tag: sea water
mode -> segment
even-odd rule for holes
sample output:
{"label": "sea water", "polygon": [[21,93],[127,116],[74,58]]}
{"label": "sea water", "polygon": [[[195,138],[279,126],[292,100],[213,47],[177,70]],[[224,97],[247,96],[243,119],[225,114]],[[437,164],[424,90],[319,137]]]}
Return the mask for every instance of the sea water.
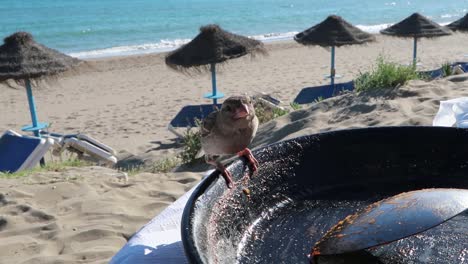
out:
{"label": "sea water", "polygon": [[212,23],[218,24],[226,30],[265,41],[291,39],[293,35],[318,23],[331,14],[338,14],[351,23],[368,32],[377,32],[388,25],[399,21],[416,11],[440,23],[448,23],[465,15],[468,10],[468,0],[447,1],[433,0],[275,0],[65,0],[0,0],[0,37],[5,37],[17,31],[30,31],[37,41],[65,53],[82,58],[101,57],[167,51],[175,48],[189,41],[198,34],[200,26]]}

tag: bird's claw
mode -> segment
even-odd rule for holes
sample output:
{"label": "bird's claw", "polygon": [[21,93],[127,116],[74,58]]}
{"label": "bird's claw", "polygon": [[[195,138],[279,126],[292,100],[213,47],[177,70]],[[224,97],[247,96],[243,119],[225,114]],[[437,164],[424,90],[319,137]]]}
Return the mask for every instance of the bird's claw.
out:
{"label": "bird's claw", "polygon": [[232,175],[228,170],[224,168],[225,169],[219,170],[225,181],[228,188],[231,189],[232,189],[233,185]]}
{"label": "bird's claw", "polygon": [[238,156],[244,156],[247,160],[251,168],[252,172],[256,172],[257,171],[259,166],[259,162],[257,160],[253,155],[250,149],[246,148],[238,153]]}

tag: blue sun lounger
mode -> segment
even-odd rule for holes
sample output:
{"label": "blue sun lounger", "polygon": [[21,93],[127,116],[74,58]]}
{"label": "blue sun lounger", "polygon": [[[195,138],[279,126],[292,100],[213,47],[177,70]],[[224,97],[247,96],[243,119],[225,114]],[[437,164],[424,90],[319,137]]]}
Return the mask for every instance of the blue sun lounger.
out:
{"label": "blue sun lounger", "polygon": [[183,137],[180,133],[175,130],[175,128],[186,128],[193,127],[197,126],[197,120],[202,120],[212,112],[215,111],[215,107],[221,108],[221,105],[219,104],[215,106],[212,104],[206,104],[202,105],[188,105],[182,108],[177,114],[171,121],[168,126],[168,130],[170,131],[179,137]]}
{"label": "blue sun lounger", "polygon": [[[335,96],[343,91],[350,91],[354,90],[354,80],[349,82],[334,84],[334,88],[332,85],[327,85],[303,88],[299,93],[294,100],[295,103],[300,104],[308,104],[320,99],[326,99]],[[418,72],[424,74],[432,79],[443,77],[443,71],[441,67],[437,69],[428,71],[420,71]],[[456,62],[451,64],[452,67],[456,66],[460,66],[464,72],[468,72],[468,62]]]}
{"label": "blue sun lounger", "polygon": [[11,130],[7,130],[0,138],[0,172],[17,172],[26,169],[30,169],[37,165],[54,142],[52,139],[21,135]]}
{"label": "blue sun lounger", "polygon": [[333,85],[327,85],[303,88],[299,93],[294,100],[295,103],[300,104],[308,104],[320,99],[326,99],[334,96],[338,94],[343,91],[352,91],[354,88],[354,81],[343,83],[337,83]]}
{"label": "blue sun lounger", "polygon": [[[442,68],[438,68],[438,69],[427,71],[420,71],[420,73],[424,74],[430,77],[430,79],[441,78],[439,77],[444,77],[444,73]],[[451,67],[457,66],[457,65],[461,67],[461,68],[465,73],[468,72],[468,63],[466,62],[456,62],[451,64]]]}

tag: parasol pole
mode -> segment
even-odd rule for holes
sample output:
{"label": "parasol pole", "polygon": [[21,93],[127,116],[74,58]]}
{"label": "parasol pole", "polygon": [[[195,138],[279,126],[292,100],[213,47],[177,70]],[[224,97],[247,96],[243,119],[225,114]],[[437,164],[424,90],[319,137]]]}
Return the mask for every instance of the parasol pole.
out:
{"label": "parasol pole", "polygon": [[414,39],[413,50],[413,67],[416,67],[417,57],[417,38],[415,35]]}
{"label": "parasol pole", "polygon": [[[35,136],[40,138],[40,129],[38,120],[37,115],[34,97],[32,93],[32,91],[31,84],[29,79],[25,79],[25,83],[28,100],[29,107],[32,121],[32,126],[33,132]],[[40,160],[40,165],[43,166],[45,165],[45,161],[43,157]]]}
{"label": "parasol pole", "polygon": [[330,73],[331,85],[333,89],[334,87],[335,70],[335,46],[332,46],[331,49],[331,66]]}
{"label": "parasol pole", "polygon": [[215,63],[211,63],[211,67],[212,83],[212,89],[213,103],[216,107],[217,103],[217,97],[216,77],[216,72]]}
{"label": "parasol pole", "polygon": [[211,69],[210,67],[212,79],[212,92],[210,93],[206,93],[204,96],[204,98],[211,99],[213,100],[213,106],[216,107],[218,102],[216,100],[224,97],[224,95],[223,93],[219,93],[217,92],[216,81],[216,72],[215,63],[211,63]]}
{"label": "parasol pole", "polygon": [[[28,99],[29,106],[32,122],[32,126],[33,128],[37,128],[38,126],[38,121],[35,103],[34,96],[33,97],[30,81],[31,80],[27,79],[25,81],[26,90]],[[40,137],[40,135],[39,130],[34,130],[34,134],[36,137]]]}

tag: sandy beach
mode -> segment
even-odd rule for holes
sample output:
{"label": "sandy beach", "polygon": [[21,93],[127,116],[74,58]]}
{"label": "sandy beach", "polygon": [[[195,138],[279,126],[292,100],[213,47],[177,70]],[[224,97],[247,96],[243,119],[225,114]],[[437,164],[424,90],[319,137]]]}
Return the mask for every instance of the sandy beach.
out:
{"label": "sandy beach", "polygon": [[[175,136],[166,129],[170,121],[184,105],[210,103],[202,94],[211,91],[211,80],[209,74],[189,76],[173,71],[164,64],[165,53],[159,54],[116,58],[109,58],[89,61],[74,73],[63,76],[57,82],[40,86],[34,93],[40,121],[51,122],[51,131],[59,133],[73,133],[80,132],[94,136],[117,150],[126,150],[132,153],[157,152],[165,152],[160,142],[166,143]],[[219,90],[227,95],[242,93],[266,92],[281,100],[287,106],[296,96],[302,88],[329,83],[322,77],[329,72],[331,53],[320,47],[306,47],[291,41],[267,44],[268,56],[255,58],[245,57],[232,60],[220,67],[220,71],[217,77]],[[344,77],[338,81],[348,81],[353,79],[361,72],[369,70],[379,55],[387,56],[389,60],[401,63],[409,63],[412,55],[412,40],[379,36],[376,42],[366,45],[342,47],[336,50],[336,72]],[[460,61],[467,52],[464,44],[468,39],[468,34],[453,34],[455,35],[434,39],[423,39],[419,41],[418,57],[421,63],[420,69],[432,69],[437,68],[446,61]],[[2,97],[0,97],[0,130],[11,129],[19,130],[21,126],[31,122],[24,88],[12,89],[2,87]]]}
{"label": "sandy beach", "polygon": [[[142,173],[130,176],[126,182],[121,171],[96,166],[70,169],[58,172],[43,173],[18,179],[0,179],[0,246],[0,263],[106,263],[139,228],[198,182],[202,176],[198,172]],[[34,91],[40,121],[51,123],[50,131],[61,133],[74,133],[81,132],[96,138],[120,152],[132,153],[156,160],[176,152],[179,146],[173,134],[167,130],[167,125],[183,106],[211,102],[201,97],[212,88],[209,74],[190,76],[173,71],[164,64],[165,53],[156,54],[88,60],[77,71],[66,74],[54,82],[44,83]],[[468,95],[468,81],[455,82],[445,79],[430,81],[412,81],[397,90],[381,94],[345,94],[310,105],[262,125],[251,146],[255,148],[282,140],[323,131],[356,127],[402,125],[431,125],[439,106],[439,101]],[[329,72],[330,52],[320,47],[306,47],[290,41],[265,44],[270,55],[263,57],[245,57],[233,60],[219,68],[218,89],[228,95],[265,92],[282,101],[283,106],[288,107],[302,88],[327,84],[323,76]],[[369,71],[379,55],[384,55],[388,60],[403,64],[411,62],[413,40],[387,37],[378,35],[375,43],[359,46],[340,47],[336,51],[336,73],[343,76],[338,82],[353,80],[360,72]],[[466,46],[468,34],[457,34],[435,39],[423,39],[419,41],[418,57],[421,64],[418,69],[425,70],[439,68],[443,63],[468,60]],[[11,129],[20,131],[21,126],[30,123],[26,94],[23,87],[13,88],[0,84],[0,131]]]}

